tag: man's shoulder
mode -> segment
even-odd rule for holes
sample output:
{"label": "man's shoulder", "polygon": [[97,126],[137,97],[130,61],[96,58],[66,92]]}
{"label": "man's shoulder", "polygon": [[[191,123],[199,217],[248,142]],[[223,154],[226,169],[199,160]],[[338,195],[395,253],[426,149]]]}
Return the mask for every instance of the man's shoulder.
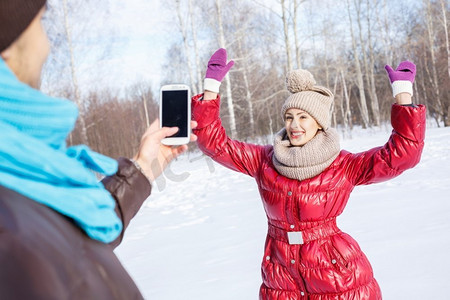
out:
{"label": "man's shoulder", "polygon": [[18,217],[20,213],[23,209],[24,204],[30,201],[27,197],[19,193],[4,186],[0,186],[0,230],[3,234],[9,231],[17,231],[19,227],[18,221]]}
{"label": "man's shoulder", "polygon": [[16,242],[25,241],[29,242],[33,240],[39,241],[40,240],[50,239],[56,242],[60,239],[61,241],[66,240],[67,235],[73,236],[73,238],[82,238],[78,228],[74,226],[73,221],[63,216],[54,210],[16,191],[0,185],[0,233],[7,234],[16,235]]}
{"label": "man's shoulder", "polygon": [[[0,185],[0,294],[2,299],[105,299],[106,295],[114,295],[110,299],[142,299],[139,291],[113,252],[113,248],[108,245],[89,238],[73,221],[50,208],[8,188]],[[104,274],[108,274],[108,280],[104,280]]]}

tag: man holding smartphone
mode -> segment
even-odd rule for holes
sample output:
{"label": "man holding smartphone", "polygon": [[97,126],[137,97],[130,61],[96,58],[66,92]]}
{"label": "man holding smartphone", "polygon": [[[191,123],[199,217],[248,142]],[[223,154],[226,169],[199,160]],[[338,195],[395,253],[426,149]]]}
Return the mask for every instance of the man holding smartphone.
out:
{"label": "man holding smartphone", "polygon": [[[179,131],[176,127],[160,129],[156,120],[143,136],[139,150],[133,159],[121,158],[116,161],[92,151],[84,145],[67,148],[65,140],[73,128],[77,115],[75,104],[67,100],[52,98],[38,91],[41,70],[49,51],[49,42],[40,22],[45,10],[46,0],[0,0],[0,267],[0,294],[2,299],[142,299],[142,295],[113,252],[114,247],[120,243],[125,229],[151,191],[151,182],[157,178],[172,159],[186,151],[187,145],[172,147],[163,145],[161,141]],[[107,175],[102,182],[98,182],[91,170]],[[190,142],[197,138],[191,133]],[[195,128],[197,123],[191,123],[191,128]]]}

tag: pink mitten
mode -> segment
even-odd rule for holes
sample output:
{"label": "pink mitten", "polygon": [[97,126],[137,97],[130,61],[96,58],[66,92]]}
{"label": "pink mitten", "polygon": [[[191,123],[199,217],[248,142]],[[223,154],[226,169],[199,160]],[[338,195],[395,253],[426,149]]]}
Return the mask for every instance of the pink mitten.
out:
{"label": "pink mitten", "polygon": [[217,93],[219,92],[219,88],[223,79],[234,64],[232,60],[227,63],[227,54],[226,49],[220,48],[212,55],[208,63],[208,67],[206,73],[204,83],[204,89],[210,91]]}
{"label": "pink mitten", "polygon": [[393,93],[394,98],[397,94],[405,92],[413,95],[412,85],[414,81],[416,73],[416,68],[415,64],[409,61],[402,61],[399,65],[395,71],[391,66],[387,65],[385,67],[389,77],[392,87]]}

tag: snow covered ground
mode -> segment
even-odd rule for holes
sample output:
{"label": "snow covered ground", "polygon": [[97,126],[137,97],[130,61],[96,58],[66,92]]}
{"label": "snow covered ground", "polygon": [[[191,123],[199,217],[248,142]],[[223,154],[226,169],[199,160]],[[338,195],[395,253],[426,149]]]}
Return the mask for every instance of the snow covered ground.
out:
{"label": "snow covered ground", "polygon": [[[115,251],[137,284],[146,299],[161,300],[196,299],[222,299],[245,300],[258,299],[258,291],[261,283],[260,268],[266,231],[266,218],[255,183],[251,177],[230,171],[206,158],[199,153],[193,153],[174,162],[169,171],[154,185],[153,192],[129,227],[123,242]],[[343,214],[338,219],[338,226],[357,240],[371,262],[385,300],[405,299],[410,300],[450,300],[450,128],[429,128],[426,135],[426,144],[420,164],[394,180],[370,186],[356,187]],[[342,148],[355,152],[361,151],[384,144],[389,135],[389,129],[363,130],[353,133],[353,139],[342,140]]]}

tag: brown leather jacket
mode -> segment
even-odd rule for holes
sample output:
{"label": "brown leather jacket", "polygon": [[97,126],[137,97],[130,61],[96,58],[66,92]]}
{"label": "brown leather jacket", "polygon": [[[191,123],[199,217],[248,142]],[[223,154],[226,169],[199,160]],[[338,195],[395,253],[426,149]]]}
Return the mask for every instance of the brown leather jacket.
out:
{"label": "brown leather jacket", "polygon": [[[140,292],[113,252],[114,247],[120,243],[123,237],[123,230],[120,237],[109,245],[91,239],[69,219],[53,210],[16,192],[0,186],[0,299],[107,299],[142,299]],[[110,191],[117,203],[116,212],[122,220],[125,229],[151,191],[151,186],[142,173],[128,159],[123,158],[119,160],[119,169],[116,174],[103,180],[105,188]]]}

